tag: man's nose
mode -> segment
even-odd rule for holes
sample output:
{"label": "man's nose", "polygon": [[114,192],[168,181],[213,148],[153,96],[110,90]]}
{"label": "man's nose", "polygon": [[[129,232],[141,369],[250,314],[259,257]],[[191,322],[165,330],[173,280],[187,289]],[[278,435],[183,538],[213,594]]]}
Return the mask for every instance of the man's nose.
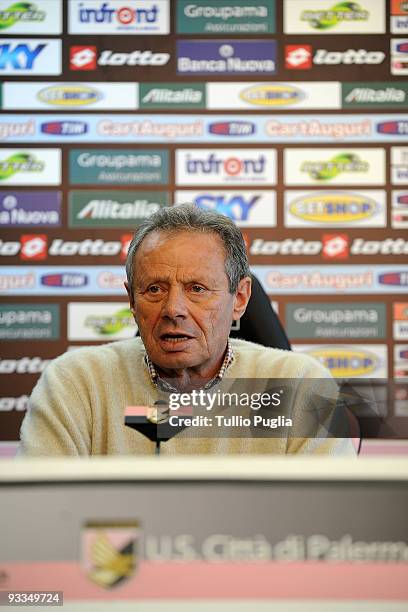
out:
{"label": "man's nose", "polygon": [[187,308],[186,297],[184,293],[184,288],[174,286],[169,288],[165,299],[163,303],[162,312],[162,317],[169,319],[174,319],[178,317],[183,318],[187,317]]}

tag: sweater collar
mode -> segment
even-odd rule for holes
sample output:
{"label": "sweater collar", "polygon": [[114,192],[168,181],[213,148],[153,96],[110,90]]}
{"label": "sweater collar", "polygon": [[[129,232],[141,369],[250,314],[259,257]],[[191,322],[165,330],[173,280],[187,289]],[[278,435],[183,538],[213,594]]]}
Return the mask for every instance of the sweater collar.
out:
{"label": "sweater collar", "polygon": [[[222,380],[228,368],[230,367],[234,360],[234,354],[232,346],[228,339],[226,353],[225,354],[223,362],[217,375],[207,382],[203,389],[209,389]],[[146,352],[145,354],[144,361],[149,373],[150,378],[153,384],[166,391],[179,392],[179,390],[174,387],[169,383],[160,377],[153,363],[148,356]]]}

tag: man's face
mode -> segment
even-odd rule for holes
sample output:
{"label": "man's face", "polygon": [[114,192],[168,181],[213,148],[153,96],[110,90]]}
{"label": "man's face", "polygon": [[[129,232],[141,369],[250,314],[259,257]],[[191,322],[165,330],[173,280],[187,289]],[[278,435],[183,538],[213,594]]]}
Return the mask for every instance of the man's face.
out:
{"label": "man's face", "polygon": [[250,294],[250,278],[242,279],[236,294],[231,295],[225,268],[225,253],[221,240],[217,234],[188,231],[169,233],[155,230],[143,240],[135,256],[134,294],[129,299],[145,347],[152,362],[164,370],[178,370],[186,368],[198,368],[209,377],[215,374],[225,351],[232,320],[238,320],[245,310]]}

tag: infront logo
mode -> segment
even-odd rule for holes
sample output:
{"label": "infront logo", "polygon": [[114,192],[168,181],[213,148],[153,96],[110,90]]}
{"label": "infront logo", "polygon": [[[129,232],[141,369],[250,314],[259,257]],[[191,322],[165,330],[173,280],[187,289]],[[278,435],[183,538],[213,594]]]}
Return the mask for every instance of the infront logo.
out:
{"label": "infront logo", "polygon": [[200,173],[213,174],[219,174],[221,171],[230,176],[235,176],[240,174],[263,173],[265,169],[265,158],[262,154],[256,159],[243,159],[236,157],[230,157],[223,160],[218,158],[215,153],[211,153],[204,159],[194,158],[190,155],[187,156],[186,165],[187,172],[190,174]]}

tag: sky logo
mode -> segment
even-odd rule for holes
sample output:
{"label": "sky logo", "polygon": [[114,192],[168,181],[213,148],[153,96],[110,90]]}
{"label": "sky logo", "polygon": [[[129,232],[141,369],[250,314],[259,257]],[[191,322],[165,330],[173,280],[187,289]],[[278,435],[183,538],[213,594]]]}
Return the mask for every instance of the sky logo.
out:
{"label": "sky logo", "polygon": [[57,75],[61,74],[61,40],[43,39],[0,39],[0,74],[15,75],[48,74]]}
{"label": "sky logo", "polygon": [[220,195],[203,194],[196,197],[194,204],[198,207],[205,210],[212,210],[229,217],[230,218],[235,221],[244,221],[248,220],[249,215],[252,209],[260,199],[259,195],[246,198],[239,195],[234,195],[230,196]]}
{"label": "sky logo", "polygon": [[16,45],[8,44],[0,44],[0,70],[4,70],[10,67],[19,70],[30,70],[33,68],[34,62],[37,57],[43,50],[47,46],[44,44],[39,44],[32,48],[26,44],[20,44]]}

